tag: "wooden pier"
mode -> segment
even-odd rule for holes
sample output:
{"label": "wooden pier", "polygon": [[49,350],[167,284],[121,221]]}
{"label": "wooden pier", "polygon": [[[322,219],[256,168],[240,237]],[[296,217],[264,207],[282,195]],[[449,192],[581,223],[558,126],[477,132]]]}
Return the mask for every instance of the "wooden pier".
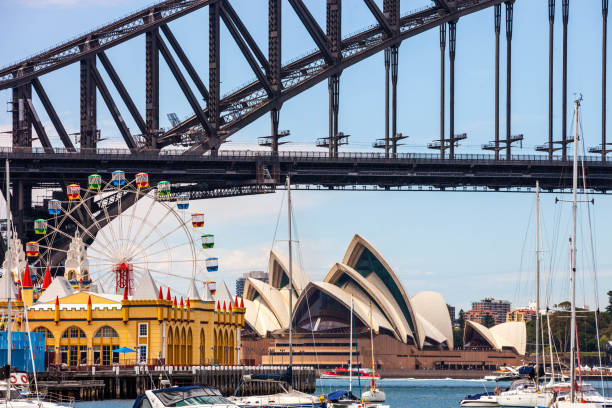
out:
{"label": "wooden pier", "polygon": [[[255,374],[283,374],[286,370],[286,366],[118,366],[102,369],[95,367],[85,367],[74,370],[52,370],[37,374],[39,389],[42,393],[47,393],[78,400],[131,399],[148,389],[157,388],[166,385],[208,385],[216,387],[226,396],[233,395],[242,382],[243,376]],[[316,380],[314,367],[293,367],[293,389],[312,394],[315,390]],[[240,395],[252,395],[265,394],[280,391],[279,385],[272,382],[257,381],[244,384],[240,390]]]}

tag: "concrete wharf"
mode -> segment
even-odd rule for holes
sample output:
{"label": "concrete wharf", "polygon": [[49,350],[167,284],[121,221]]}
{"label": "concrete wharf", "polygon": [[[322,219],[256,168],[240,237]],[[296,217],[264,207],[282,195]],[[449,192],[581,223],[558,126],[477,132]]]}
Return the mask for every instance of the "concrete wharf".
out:
{"label": "concrete wharf", "polygon": [[[142,366],[118,366],[102,369],[98,367],[83,367],[60,370],[55,369],[37,374],[40,392],[57,395],[63,398],[73,397],[78,400],[125,399],[133,398],[148,389],[157,388],[164,384],[177,385],[208,385],[216,387],[226,396],[233,395],[242,381],[244,375],[263,374],[284,374],[287,366]],[[308,393],[314,393],[316,374],[314,367],[293,367],[293,389]],[[276,383],[268,381],[254,381],[243,384],[240,390],[240,395],[254,395],[271,393],[280,391],[280,386]]]}

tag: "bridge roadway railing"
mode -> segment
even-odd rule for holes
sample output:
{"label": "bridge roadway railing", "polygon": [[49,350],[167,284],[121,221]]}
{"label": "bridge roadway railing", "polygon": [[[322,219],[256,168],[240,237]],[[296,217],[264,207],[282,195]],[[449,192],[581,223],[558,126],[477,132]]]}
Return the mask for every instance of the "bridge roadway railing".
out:
{"label": "bridge roadway railing", "polygon": [[[0,157],[11,159],[54,159],[85,160],[94,158],[98,160],[109,159],[125,160],[128,156],[134,159],[160,160],[185,161],[205,161],[252,160],[260,159],[286,161],[284,160],[349,162],[372,161],[397,162],[407,161],[423,163],[427,162],[440,163],[476,162],[494,164],[511,163],[515,164],[532,163],[569,164],[572,160],[563,161],[561,156],[553,156],[551,161],[547,155],[512,155],[511,159],[506,161],[503,157],[497,160],[490,154],[456,154],[454,159],[441,159],[437,153],[398,153],[397,157],[386,158],[383,153],[371,152],[339,152],[337,156],[330,156],[328,152],[316,151],[282,151],[275,153],[269,151],[251,150],[219,150],[216,155],[192,153],[180,149],[146,150],[132,151],[128,149],[117,148],[78,149],[74,152],[64,148],[47,149],[35,147],[0,147]],[[600,155],[587,155],[577,157],[582,162],[596,163],[602,166],[611,166],[612,162],[601,162]]]}

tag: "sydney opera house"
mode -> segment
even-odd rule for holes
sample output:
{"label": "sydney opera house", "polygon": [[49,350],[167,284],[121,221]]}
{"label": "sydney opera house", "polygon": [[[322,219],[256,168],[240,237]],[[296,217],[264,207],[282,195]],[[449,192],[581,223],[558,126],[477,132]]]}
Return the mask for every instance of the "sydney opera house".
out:
{"label": "sydney opera house", "polygon": [[[288,364],[288,341],[290,289],[293,301],[294,364],[316,365],[321,368],[332,368],[347,365],[352,346],[353,362],[366,366],[371,365],[370,328],[374,334],[375,365],[387,375],[396,375],[406,370],[425,369],[490,369],[509,364],[519,364],[525,353],[525,323],[519,322],[504,323],[490,328],[469,321],[464,334],[464,347],[456,349],[453,343],[453,328],[447,305],[442,295],[432,291],[420,292],[410,296],[391,267],[374,246],[359,235],[355,235],[349,244],[342,261],[333,265],[321,282],[311,281],[307,274],[294,264],[292,271],[293,280],[291,285],[286,261],[273,251],[269,254],[269,284],[249,277],[244,284],[245,326],[242,335],[241,360],[253,364]],[[352,303],[353,307],[354,337],[351,345],[349,330]]]}

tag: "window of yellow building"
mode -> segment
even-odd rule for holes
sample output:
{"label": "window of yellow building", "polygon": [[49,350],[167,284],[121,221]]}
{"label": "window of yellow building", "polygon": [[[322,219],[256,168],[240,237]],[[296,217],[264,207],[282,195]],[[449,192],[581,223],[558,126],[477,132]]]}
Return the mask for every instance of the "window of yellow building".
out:
{"label": "window of yellow building", "polygon": [[66,329],[63,333],[60,339],[60,363],[72,366],[85,365],[87,364],[87,339],[85,333],[79,327],[73,326]]}
{"label": "window of yellow building", "polygon": [[119,363],[119,353],[114,353],[111,351],[119,348],[120,339],[118,334],[111,326],[103,326],[97,330],[94,334],[92,343],[93,347],[93,364],[98,365],[107,366],[113,363]]}

